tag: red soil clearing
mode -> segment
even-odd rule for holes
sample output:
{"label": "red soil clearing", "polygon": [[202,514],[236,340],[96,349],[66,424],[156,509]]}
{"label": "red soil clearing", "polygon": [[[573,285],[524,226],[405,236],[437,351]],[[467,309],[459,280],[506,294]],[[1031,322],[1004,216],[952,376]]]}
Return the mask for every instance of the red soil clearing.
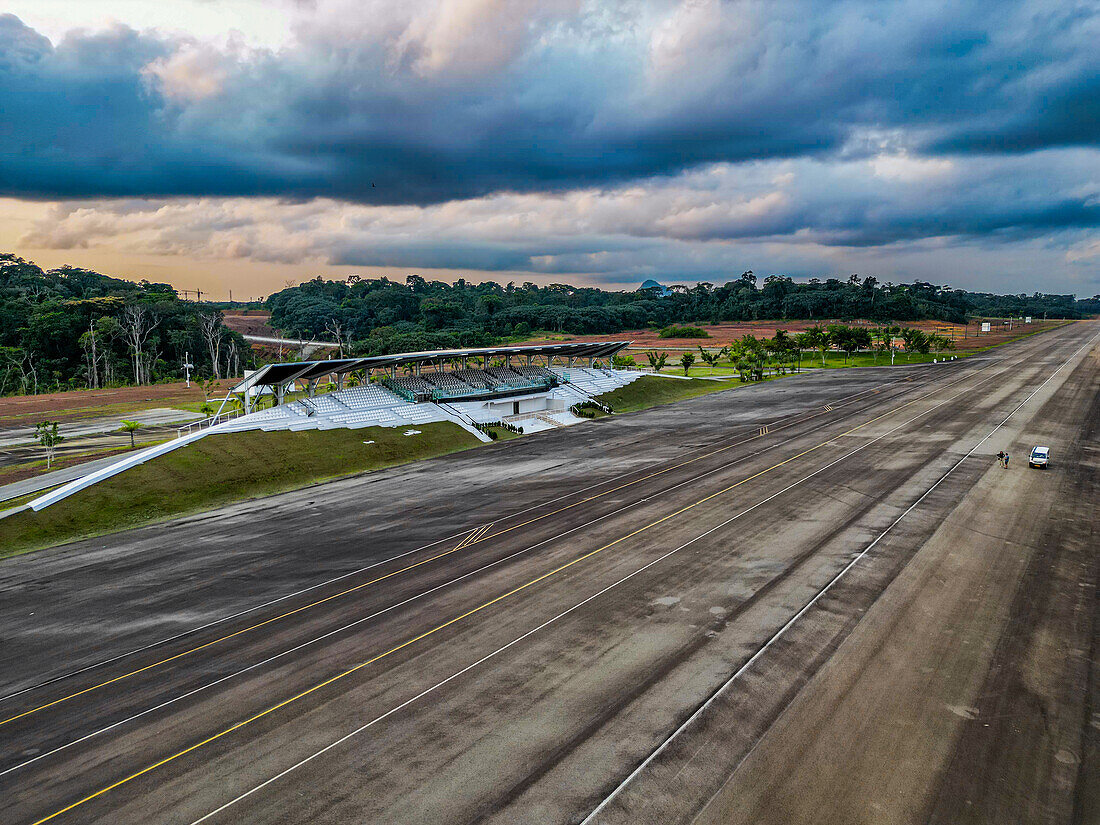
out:
{"label": "red soil clearing", "polygon": [[[718,325],[697,324],[709,334],[710,338],[659,338],[659,331],[648,329],[622,332],[614,335],[564,337],[553,340],[545,339],[531,339],[523,344],[560,343],[564,341],[631,340],[630,350],[694,349],[699,346],[710,349],[723,347],[747,334],[759,338],[772,337],[779,328],[795,334],[816,325],[825,326],[835,323],[872,328],[879,327],[879,323],[861,320],[845,321],[828,319],[820,320],[738,322]],[[899,325],[938,333],[954,341],[956,349],[962,351],[983,348],[1005,342],[1026,334],[1059,326],[1063,321],[1037,321],[1029,325],[1014,322],[1011,331],[1000,318],[991,320],[991,333],[980,333],[981,321],[966,325],[935,321],[907,322]]]}
{"label": "red soil clearing", "polygon": [[[0,397],[0,426],[9,428],[31,426],[42,420],[65,422],[92,417],[123,413],[129,410],[139,410],[160,407],[170,407],[177,403],[201,402],[204,394],[194,381],[189,390],[183,382],[147,386],[65,392],[27,396]],[[217,390],[223,390],[234,384],[238,379],[220,381]]]}

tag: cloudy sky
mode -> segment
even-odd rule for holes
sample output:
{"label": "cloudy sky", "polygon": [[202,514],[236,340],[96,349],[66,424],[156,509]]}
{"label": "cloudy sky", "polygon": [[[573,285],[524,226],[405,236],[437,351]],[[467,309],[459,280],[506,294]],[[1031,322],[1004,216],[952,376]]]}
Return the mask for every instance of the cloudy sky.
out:
{"label": "cloudy sky", "polygon": [[379,273],[635,286],[649,276],[665,282],[726,281],[745,269],[803,277],[873,273],[880,281],[923,280],[991,291],[1100,293],[1100,2],[773,0],[602,2],[541,0],[0,0],[0,247],[52,266],[66,262],[235,297],[264,294],[311,276]]}

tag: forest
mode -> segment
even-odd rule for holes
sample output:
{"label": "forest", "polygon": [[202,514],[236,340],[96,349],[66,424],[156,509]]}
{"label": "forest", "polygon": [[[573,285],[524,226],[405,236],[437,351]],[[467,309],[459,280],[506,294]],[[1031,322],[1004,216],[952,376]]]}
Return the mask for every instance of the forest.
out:
{"label": "forest", "polygon": [[266,301],[273,326],[293,336],[319,336],[339,341],[344,350],[367,355],[438,348],[491,345],[507,338],[520,339],[536,330],[575,334],[605,334],[691,322],[715,323],[754,320],[870,320],[883,324],[931,319],[962,323],[971,317],[1081,318],[1100,312],[1100,296],[1080,301],[1072,295],[1001,295],[963,291],[928,283],[894,284],[857,276],[798,282],[783,276],[768,276],[761,284],[751,270],[720,286],[709,283],[655,287],[628,292],[558,284],[471,283],[460,279],[453,284],[431,281],[411,274],[403,284],[384,278],[367,280],[353,276],[345,281],[314,279],[272,294]]}
{"label": "forest", "polygon": [[[523,338],[538,330],[574,334],[603,334],[689,323],[712,323],[764,319],[829,320],[867,319],[883,324],[930,319],[961,322],[972,316],[1078,318],[1100,313],[1100,296],[1079,301],[1072,295],[1002,295],[968,292],[927,283],[893,284],[856,276],[799,282],[783,276],[769,276],[760,283],[751,270],[720,286],[709,283],[617,291],[563,284],[440,282],[409,274],[404,283],[385,278],[328,280],[318,277],[267,297],[272,326],[287,335],[338,341],[343,353],[370,355],[437,348],[483,346]],[[254,363],[248,342],[223,324],[220,304],[182,300],[170,284],[116,279],[90,270],[68,266],[46,270],[11,253],[0,253],[0,396],[180,380],[186,355],[197,377],[238,376]]]}
{"label": "forest", "polygon": [[181,380],[184,357],[189,354],[195,376],[216,377],[235,376],[250,365],[251,351],[244,339],[224,326],[220,310],[215,306],[181,300],[171,285],[115,279],[83,268],[65,267],[48,271],[11,253],[0,253],[0,395],[25,394]]}

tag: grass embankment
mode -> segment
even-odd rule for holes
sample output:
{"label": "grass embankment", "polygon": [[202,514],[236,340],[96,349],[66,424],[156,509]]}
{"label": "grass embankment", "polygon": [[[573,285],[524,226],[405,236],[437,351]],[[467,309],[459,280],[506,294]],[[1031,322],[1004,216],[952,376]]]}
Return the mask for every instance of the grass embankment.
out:
{"label": "grass embankment", "polygon": [[713,392],[730,389],[742,385],[739,380],[721,381],[689,380],[678,380],[648,375],[644,375],[629,384],[598,396],[599,401],[610,406],[614,412],[630,412],[658,405],[687,399]]}
{"label": "grass embankment", "polygon": [[373,427],[353,430],[252,432],[210,436],[117,475],[37,512],[25,511],[0,520],[0,557],[204,510],[236,501],[276,493],[331,479],[458,451],[480,444],[472,435],[450,422],[420,425],[418,435],[404,436],[405,429]]}
{"label": "grass embankment", "polygon": [[520,434],[504,428],[495,426],[489,428],[496,436],[495,441],[507,441],[522,437]]}

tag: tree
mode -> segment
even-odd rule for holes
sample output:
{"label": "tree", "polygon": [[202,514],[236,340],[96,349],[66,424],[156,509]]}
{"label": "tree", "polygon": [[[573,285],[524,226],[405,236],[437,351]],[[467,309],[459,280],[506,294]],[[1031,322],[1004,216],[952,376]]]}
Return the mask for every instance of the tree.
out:
{"label": "tree", "polygon": [[43,421],[35,425],[35,435],[36,439],[45,450],[47,461],[47,470],[51,467],[56,450],[57,444],[65,439],[59,434],[59,423],[55,421]]}
{"label": "tree", "polygon": [[209,353],[212,365],[212,373],[214,378],[221,379],[220,353],[223,335],[223,320],[220,312],[215,311],[210,313],[203,313],[198,316],[198,327]]}
{"label": "tree", "polygon": [[350,337],[350,333],[337,317],[333,316],[325,323],[325,331],[332,335],[338,345],[339,357],[343,359],[346,347],[349,351],[351,347]]}
{"label": "tree", "polygon": [[765,347],[775,360],[781,375],[786,368],[792,369],[796,359],[795,354],[798,346],[796,340],[790,336],[786,330],[778,329],[773,337],[765,342]]}
{"label": "tree", "polygon": [[927,336],[930,348],[939,355],[946,350],[954,350],[955,346],[954,342],[945,336],[937,333],[932,333]]}
{"label": "tree", "polygon": [[151,371],[147,363],[144,348],[150,334],[160,322],[155,318],[147,307],[139,304],[131,304],[124,309],[122,317],[122,327],[126,341],[130,349],[135,383],[139,385],[145,383]]}
{"label": "tree", "polygon": [[814,345],[811,336],[806,332],[801,332],[796,335],[794,339],[795,346],[797,347],[797,355],[798,371],[800,371],[803,352],[808,349],[813,349]]}
{"label": "tree", "polygon": [[0,355],[9,370],[18,369],[20,376],[20,393],[37,395],[39,386],[37,365],[33,351],[19,347],[0,347]]}
{"label": "tree", "polygon": [[901,336],[905,346],[906,354],[906,361],[909,363],[912,351],[924,352],[928,352],[928,342],[927,337],[924,332],[915,328],[907,327],[901,330]]}
{"label": "tree", "polygon": [[871,337],[870,333],[867,329],[836,325],[832,325],[830,329],[830,338],[845,354],[845,363],[847,363],[854,352],[870,345]]}
{"label": "tree", "polygon": [[870,331],[870,335],[872,343],[872,350],[874,354],[874,363],[877,364],[879,355],[885,353],[890,345],[891,338],[889,332],[883,327],[878,327]]}
{"label": "tree", "polygon": [[217,380],[213,378],[209,378],[197,383],[204,396],[204,401],[199,410],[207,415],[213,414],[213,409],[209,402],[211,394],[217,389]]}
{"label": "tree", "polygon": [[739,373],[743,370],[747,373],[750,380],[763,380],[767,354],[767,348],[764,342],[749,334],[744,334],[740,340],[739,344],[742,354],[743,365],[739,367]]}
{"label": "tree", "polygon": [[614,355],[612,358],[612,366],[618,369],[629,369],[637,366],[634,358],[629,355]]}
{"label": "tree", "polygon": [[690,369],[695,362],[695,358],[694,354],[687,352],[682,355],[679,362],[684,371],[685,376],[687,376]]}
{"label": "tree", "polygon": [[89,389],[99,389],[98,371],[99,355],[98,341],[93,320],[89,322],[89,329],[80,336],[79,342],[85,354],[87,373],[87,385]]}
{"label": "tree", "polygon": [[721,351],[715,352],[707,351],[700,346],[699,349],[701,358],[710,368],[712,374],[721,356]]}
{"label": "tree", "polygon": [[886,346],[889,350],[890,354],[890,362],[893,367],[895,361],[896,349],[894,345],[894,339],[901,334],[901,327],[892,325],[884,328]]}
{"label": "tree", "polygon": [[825,367],[825,357],[832,342],[830,332],[824,328],[819,326],[812,326],[806,330],[805,334],[811,343],[813,348],[818,350],[821,354],[822,366]]}
{"label": "tree", "polygon": [[130,420],[123,420],[119,431],[129,433],[131,440],[131,449],[135,449],[135,441],[134,434],[141,426],[141,422]]}
{"label": "tree", "polygon": [[664,352],[658,353],[655,351],[646,352],[646,357],[654,373],[659,372],[665,367],[668,358],[668,354]]}

